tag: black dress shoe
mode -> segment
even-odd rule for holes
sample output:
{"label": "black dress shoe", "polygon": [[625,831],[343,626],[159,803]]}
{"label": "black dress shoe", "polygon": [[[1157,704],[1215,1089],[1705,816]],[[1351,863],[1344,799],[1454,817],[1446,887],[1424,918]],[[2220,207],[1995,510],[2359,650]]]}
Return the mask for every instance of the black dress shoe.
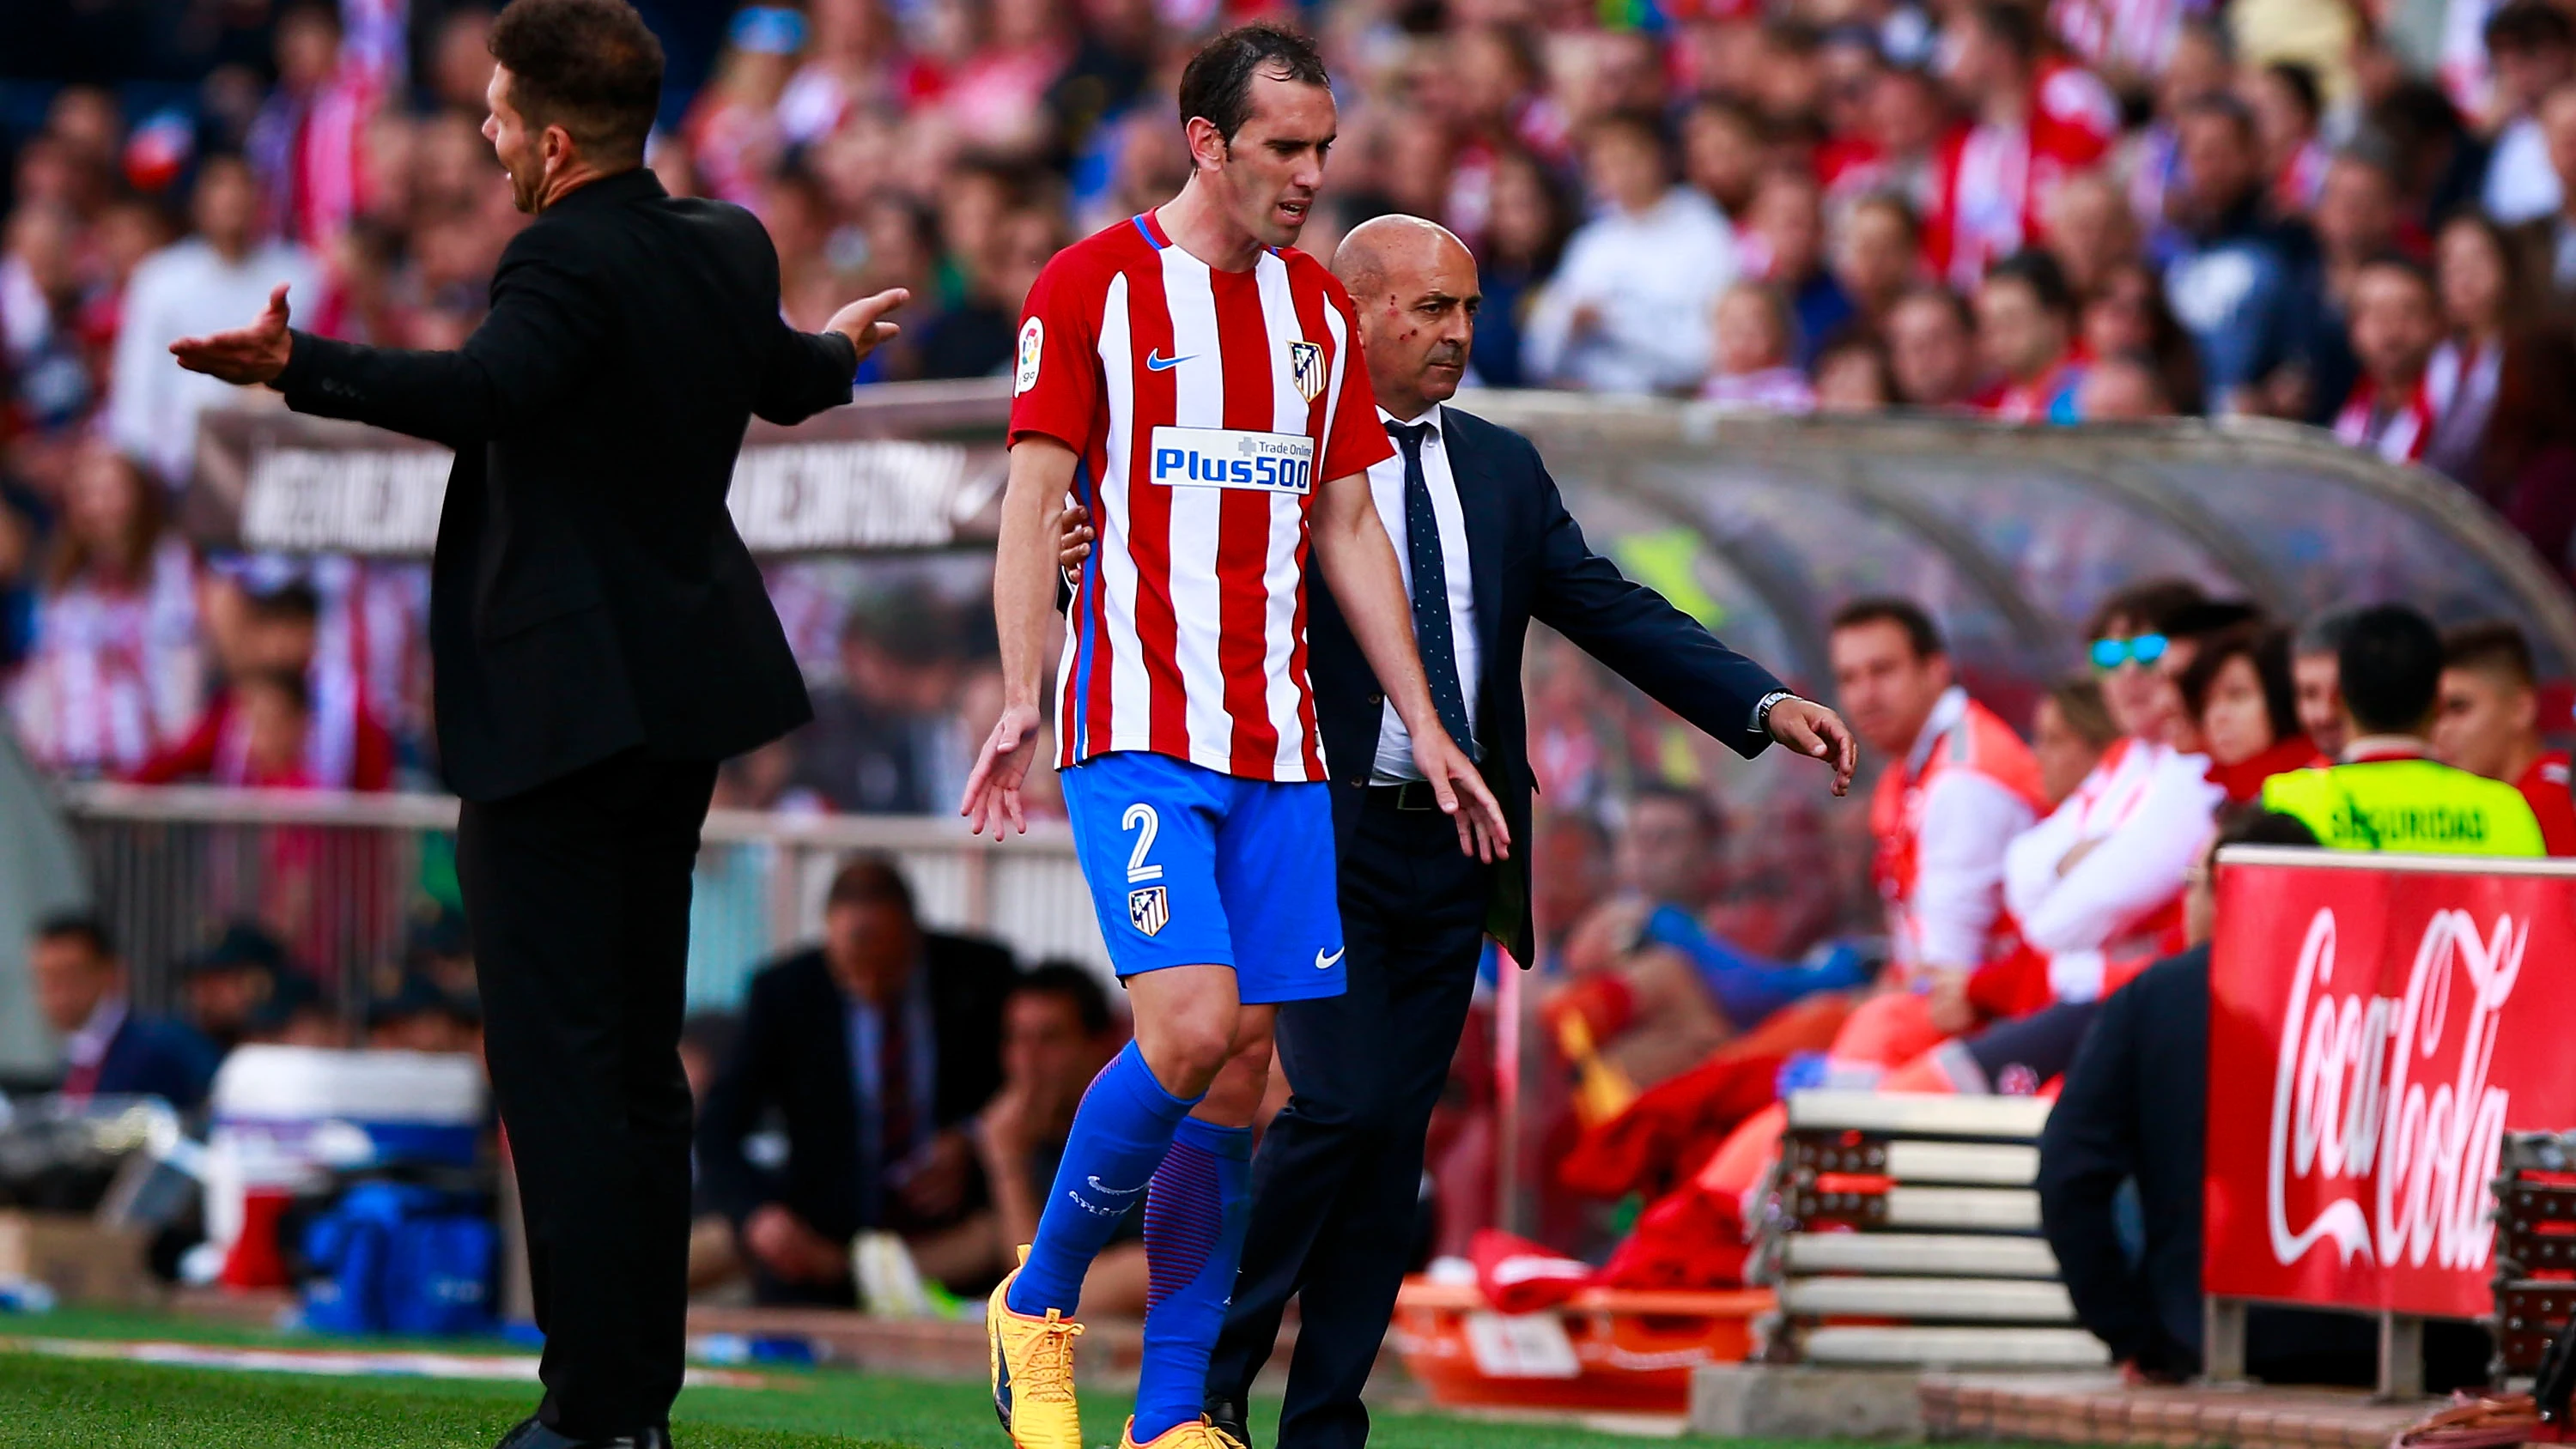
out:
{"label": "black dress shoe", "polygon": [[1203,1410],[1215,1430],[1226,1438],[1222,1442],[1240,1449],[1253,1449],[1248,1427],[1248,1410],[1244,1402],[1215,1399],[1205,1403]]}
{"label": "black dress shoe", "polygon": [[574,1439],[532,1417],[520,1422],[499,1441],[495,1449],[672,1449],[672,1441],[667,1429],[656,1427],[610,1438]]}

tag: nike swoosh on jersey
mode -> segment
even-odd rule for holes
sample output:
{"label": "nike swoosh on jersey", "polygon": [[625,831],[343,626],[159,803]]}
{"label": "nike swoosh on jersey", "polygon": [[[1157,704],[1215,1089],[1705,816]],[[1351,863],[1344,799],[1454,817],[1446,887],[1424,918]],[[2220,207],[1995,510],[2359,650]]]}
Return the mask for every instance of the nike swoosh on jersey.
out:
{"label": "nike swoosh on jersey", "polygon": [[1158,355],[1158,350],[1150,350],[1145,362],[1150,371],[1159,372],[1166,371],[1191,359],[1196,354],[1166,358]]}
{"label": "nike swoosh on jersey", "polygon": [[1319,970],[1327,970],[1342,960],[1347,947],[1335,950],[1328,955],[1319,948],[1316,954],[1315,966]]}

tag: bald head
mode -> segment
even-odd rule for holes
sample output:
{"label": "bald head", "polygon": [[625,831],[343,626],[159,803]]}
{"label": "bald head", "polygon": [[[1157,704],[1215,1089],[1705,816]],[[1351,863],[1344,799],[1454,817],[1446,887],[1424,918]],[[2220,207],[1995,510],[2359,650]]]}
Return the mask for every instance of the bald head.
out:
{"label": "bald head", "polygon": [[1369,220],[1346,234],[1333,259],[1333,268],[1352,298],[1359,322],[1359,340],[1379,403],[1394,416],[1409,421],[1454,394],[1463,376],[1481,295],[1473,256],[1448,229],[1418,216],[1388,215]]}

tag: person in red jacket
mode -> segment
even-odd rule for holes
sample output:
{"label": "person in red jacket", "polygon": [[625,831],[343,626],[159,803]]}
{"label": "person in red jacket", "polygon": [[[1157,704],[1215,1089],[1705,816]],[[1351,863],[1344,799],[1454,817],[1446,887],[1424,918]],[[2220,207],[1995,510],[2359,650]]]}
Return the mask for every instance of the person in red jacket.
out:
{"label": "person in red jacket", "polygon": [[2046,209],[2059,182],[2102,163],[2119,133],[2118,102],[2100,80],[2083,69],[2043,56],[2038,22],[2030,8],[1989,0],[1968,15],[1946,79],[1953,93],[1976,117],[1952,132],[1936,151],[1932,204],[1925,231],[1926,257],[1934,272],[1964,292],[1978,286],[1991,264],[2044,239]]}
{"label": "person in red jacket", "polygon": [[2576,803],[2570,796],[2570,758],[2567,752],[2547,749],[2540,726],[2541,712],[2531,649],[2520,627],[2508,621],[2488,621],[2454,629],[2444,639],[2445,659],[2431,739],[2431,757],[2444,764],[2516,786],[2525,796],[2539,822],[2549,855],[2576,855]]}

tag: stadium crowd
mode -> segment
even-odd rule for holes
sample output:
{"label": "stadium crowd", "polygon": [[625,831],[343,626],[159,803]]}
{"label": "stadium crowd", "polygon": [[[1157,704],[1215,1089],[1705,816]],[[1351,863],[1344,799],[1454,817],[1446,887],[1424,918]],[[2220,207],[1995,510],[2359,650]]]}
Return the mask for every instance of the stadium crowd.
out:
{"label": "stadium crowd", "polygon": [[[1439,218],[1475,247],[1486,293],[1472,364],[1484,384],[1660,392],[1778,410],[1955,409],[2038,423],[2224,412],[2302,419],[2460,479],[2566,570],[2576,526],[2576,422],[2556,403],[2576,385],[2576,21],[2555,1],[1798,0],[1587,6],[1508,0],[1432,5],[1350,0],[1295,13],[1324,39],[1342,97],[1342,140],[1303,246],[1326,256],[1350,225],[1395,209]],[[291,284],[300,324],[348,338],[441,348],[469,332],[517,215],[480,135],[489,11],[468,0],[259,0],[222,4],[13,5],[0,37],[7,202],[0,257],[0,661],[19,734],[45,766],[73,774],[370,788],[431,784],[417,568],[200,554],[174,526],[200,411],[228,389],[170,366],[163,343],[251,316],[275,282]],[[1002,369],[1026,288],[1058,245],[1170,195],[1183,163],[1168,99],[1180,57],[1234,9],[1204,0],[810,0],[805,6],[657,6],[675,79],[651,158],[665,185],[750,206],[777,240],[790,319],[815,327],[841,298],[900,284],[921,300],[867,377],[978,377]],[[772,579],[814,681],[850,696],[771,776],[831,809],[919,809],[955,782],[959,707],[981,682],[975,626],[888,627],[806,569]]]}

